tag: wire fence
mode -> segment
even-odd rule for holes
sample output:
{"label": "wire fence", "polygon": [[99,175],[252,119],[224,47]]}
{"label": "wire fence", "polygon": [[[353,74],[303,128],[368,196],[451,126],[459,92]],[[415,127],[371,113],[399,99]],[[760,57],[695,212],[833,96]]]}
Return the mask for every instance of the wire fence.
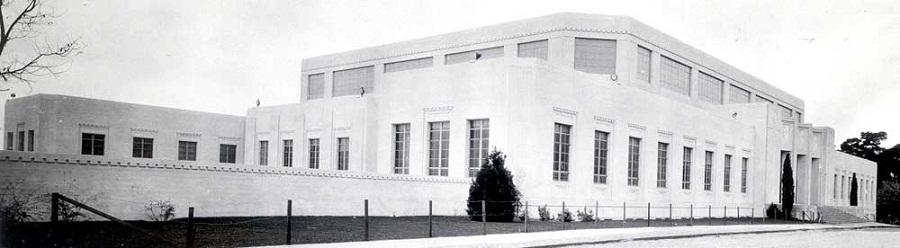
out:
{"label": "wire fence", "polygon": [[[51,246],[55,245],[93,247],[121,246],[130,247],[209,247],[319,243],[456,236],[535,232],[595,228],[687,226],[692,225],[724,225],[798,223],[794,221],[767,219],[761,210],[769,205],[755,207],[747,205],[647,203],[625,202],[615,204],[597,201],[590,203],[539,203],[499,201],[479,201],[467,202],[467,210],[453,214],[434,215],[436,208],[446,210],[449,206],[438,206],[431,201],[409,204],[397,212],[379,204],[370,205],[370,200],[362,200],[355,204],[334,204],[341,211],[354,209],[360,214],[353,216],[324,216],[296,215],[294,201],[288,200],[283,205],[285,215],[253,217],[194,217],[194,208],[190,206],[188,217],[161,221],[128,221],[124,224],[134,226],[126,228],[104,214],[92,212],[84,214],[82,219],[111,221],[80,221],[72,222],[56,221],[49,223],[50,233],[42,236],[41,245]],[[75,203],[66,201],[52,204],[54,216],[60,215],[64,205]]]}

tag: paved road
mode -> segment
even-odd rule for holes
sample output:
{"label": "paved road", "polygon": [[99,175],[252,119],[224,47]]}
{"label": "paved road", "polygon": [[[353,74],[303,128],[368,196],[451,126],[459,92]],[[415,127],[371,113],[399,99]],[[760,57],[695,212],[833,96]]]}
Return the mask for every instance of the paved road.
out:
{"label": "paved road", "polygon": [[612,247],[616,248],[653,247],[818,247],[851,247],[855,248],[874,247],[900,247],[900,228],[872,228],[868,229],[836,231],[807,231],[759,234],[750,234],[715,236],[680,239],[673,239],[646,241],[631,241],[598,245],[572,246],[575,247],[601,247],[605,248]]}

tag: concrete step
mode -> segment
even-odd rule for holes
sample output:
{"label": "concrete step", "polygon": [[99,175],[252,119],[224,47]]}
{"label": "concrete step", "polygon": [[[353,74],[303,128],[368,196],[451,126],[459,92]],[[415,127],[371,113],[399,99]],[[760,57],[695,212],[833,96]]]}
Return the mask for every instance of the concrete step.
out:
{"label": "concrete step", "polygon": [[822,221],[826,223],[864,223],[870,221],[865,219],[846,212],[838,208],[826,206],[821,206],[818,210],[822,217]]}

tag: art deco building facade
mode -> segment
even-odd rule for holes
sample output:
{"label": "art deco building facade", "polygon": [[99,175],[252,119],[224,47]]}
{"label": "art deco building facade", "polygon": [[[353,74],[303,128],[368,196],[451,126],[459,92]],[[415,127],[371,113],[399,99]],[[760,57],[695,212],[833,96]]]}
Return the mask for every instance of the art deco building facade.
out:
{"label": "art deco building facade", "polygon": [[[860,207],[844,209],[861,216],[874,214],[875,163],[834,151],[834,130],[803,122],[804,101],[631,18],[614,16],[562,13],[436,36],[304,59],[298,104],[252,108],[244,118],[62,96],[38,95],[11,100],[7,106],[7,142],[12,150],[52,154],[68,154],[142,161],[170,160],[172,164],[195,164],[240,170],[265,168],[306,175],[283,180],[305,180],[310,177],[362,178],[341,183],[337,187],[366,188],[372,177],[392,183],[376,187],[396,196],[375,192],[346,197],[384,196],[386,209],[405,202],[441,198],[450,203],[445,212],[462,213],[468,181],[491,150],[502,150],[525,200],[533,202],[690,204],[752,207],[761,212],[766,204],[780,202],[781,163],[790,158],[795,177],[797,210],[814,212],[822,206],[848,206],[850,179],[855,176],[859,183]],[[599,213],[613,218],[622,213]]]}

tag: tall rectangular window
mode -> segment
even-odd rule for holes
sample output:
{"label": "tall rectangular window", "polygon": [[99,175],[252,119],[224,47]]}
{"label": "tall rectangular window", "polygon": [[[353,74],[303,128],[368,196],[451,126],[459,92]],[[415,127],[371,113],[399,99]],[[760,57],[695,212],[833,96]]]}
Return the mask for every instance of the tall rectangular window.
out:
{"label": "tall rectangular window", "polygon": [[283,163],[282,163],[284,167],[292,167],[293,157],[293,140],[291,139],[285,139],[287,140],[283,140]]}
{"label": "tall rectangular window", "polygon": [[418,69],[432,67],[433,65],[433,57],[426,57],[422,58],[412,59],[409,60],[387,63],[384,64],[384,73],[388,73],[395,72]]}
{"label": "tall rectangular window", "polygon": [[104,155],[105,141],[105,134],[82,133],[82,150],[81,154],[84,155],[100,155],[100,156]]}
{"label": "tall rectangular window", "polygon": [[661,87],[689,97],[691,90],[691,67],[669,58],[665,56],[661,56],[660,69],[660,77],[659,79]]}
{"label": "tall rectangular window", "polygon": [[842,175],[841,178],[841,190],[840,194],[841,198],[839,199],[844,199],[845,195],[845,176]]}
{"label": "tall rectangular window", "polygon": [[222,163],[235,163],[236,161],[236,148],[237,146],[233,144],[220,144],[219,158],[219,162]]}
{"label": "tall rectangular window", "polygon": [[20,151],[25,151],[25,131],[18,131],[17,144],[17,150]]}
{"label": "tall rectangular window", "polygon": [[394,169],[394,174],[409,174],[409,156],[410,134],[410,124],[406,123],[402,124],[393,124],[393,131]]}
{"label": "tall rectangular window", "polygon": [[319,148],[319,139],[315,138],[313,139],[309,139],[308,150],[309,153],[308,158],[308,167],[311,169],[319,169],[319,153],[320,155]]}
{"label": "tall rectangular window", "polygon": [[714,153],[710,151],[706,151],[705,155],[704,174],[704,190],[707,191],[711,191],[712,187],[712,169],[713,157]]}
{"label": "tall rectangular window", "polygon": [[540,41],[535,41],[523,43],[518,43],[518,57],[523,58],[537,58],[547,60],[548,56],[548,40],[538,40]]}
{"label": "tall rectangular window", "polygon": [[569,173],[568,162],[569,164],[569,154],[571,130],[571,126],[557,123],[556,122],[554,130],[554,141],[553,164],[553,181],[568,181]]}
{"label": "tall rectangular window", "polygon": [[732,156],[729,154],[725,154],[724,158],[724,162],[723,189],[726,192],[730,192],[731,161]]}
{"label": "tall rectangular window", "polygon": [[595,131],[594,144],[594,183],[603,184],[607,184],[607,175],[608,153],[608,145],[609,133],[600,131]]}
{"label": "tall rectangular window", "polygon": [[133,137],[133,157],[138,158],[152,158],[153,150],[153,139],[151,138]]}
{"label": "tall rectangular window", "polygon": [[469,153],[468,151],[469,159],[469,172],[468,170],[469,177],[475,177],[477,174],[488,155],[489,149],[489,120],[487,119],[469,120]]}
{"label": "tall rectangular window", "polygon": [[361,95],[364,93],[373,93],[374,67],[372,66],[365,66],[367,67],[362,67],[338,71],[333,72],[333,91],[332,96]]}
{"label": "tall rectangular window", "polygon": [[437,176],[448,176],[449,170],[448,158],[449,156],[449,132],[450,125],[449,121],[445,121],[441,122],[429,122],[429,152],[428,156],[429,160],[428,167],[428,175]]}
{"label": "tall rectangular window", "polygon": [[834,175],[833,186],[833,199],[837,199],[838,197],[838,175],[836,174]]}
{"label": "tall rectangular window", "polygon": [[7,132],[6,141],[6,150],[13,150],[14,146],[14,133],[12,132]]}
{"label": "tall rectangular window", "polygon": [[724,81],[723,81],[708,74],[700,72],[699,77],[699,98],[704,101],[715,104],[722,104],[723,92],[723,87]]}
{"label": "tall rectangular window", "polygon": [[179,141],[178,146],[178,160],[191,161],[196,161],[197,149],[197,142],[189,141]]}
{"label": "tall rectangular window", "polygon": [[35,135],[34,130],[28,130],[28,151],[33,152],[34,150],[34,141]]}
{"label": "tall rectangular window", "polygon": [[601,74],[616,74],[616,40],[615,40],[580,38],[575,38],[574,65],[575,70],[576,70],[588,73]]}
{"label": "tall rectangular window", "polygon": [[731,84],[729,102],[732,103],[749,103],[750,101],[750,92],[739,87]]}
{"label": "tall rectangular window", "polygon": [[657,188],[667,188],[667,175],[668,147],[667,143],[658,142],[658,157],[657,180]]}
{"label": "tall rectangular window", "polygon": [[692,155],[692,147],[683,147],[683,157],[682,180],[682,189],[690,190],[691,186],[691,177]]}
{"label": "tall rectangular window", "polygon": [[307,100],[315,99],[324,98],[324,82],[325,80],[324,73],[319,73],[317,74],[313,74],[308,76],[307,85]]}
{"label": "tall rectangular window", "polygon": [[639,186],[640,154],[640,146],[641,138],[629,137],[628,164],[627,184],[630,186]]}
{"label": "tall rectangular window", "polygon": [[748,158],[744,157],[746,158],[742,158],[741,177],[741,193],[746,193],[747,189],[747,182],[748,162]]}
{"label": "tall rectangular window", "polygon": [[638,80],[650,83],[651,71],[651,50],[638,45],[637,62],[637,76]]}
{"label": "tall rectangular window", "polygon": [[350,139],[347,137],[337,138],[337,170],[349,170],[349,153]]}
{"label": "tall rectangular window", "polygon": [[263,141],[259,141],[259,165],[267,165],[268,163],[268,141],[264,140]]}
{"label": "tall rectangular window", "polygon": [[482,49],[467,51],[450,54],[445,55],[445,64],[453,64],[467,62],[477,60],[482,60],[503,57],[504,55],[504,50],[502,46],[497,47],[487,48]]}

